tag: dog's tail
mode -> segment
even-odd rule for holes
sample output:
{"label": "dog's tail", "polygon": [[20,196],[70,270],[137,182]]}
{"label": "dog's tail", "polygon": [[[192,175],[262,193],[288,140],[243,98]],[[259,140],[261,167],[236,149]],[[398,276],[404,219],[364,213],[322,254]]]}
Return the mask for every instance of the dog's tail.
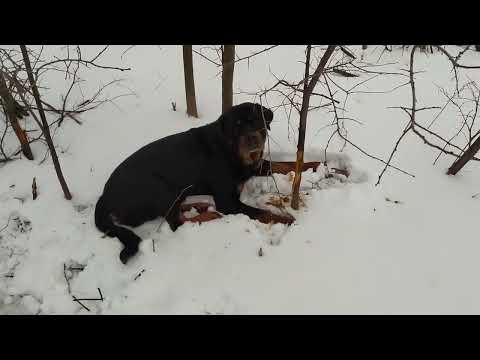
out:
{"label": "dog's tail", "polygon": [[139,243],[141,242],[141,238],[132,231],[124,227],[115,224],[108,209],[105,205],[103,194],[97,202],[95,210],[95,223],[98,229],[110,237],[117,237],[124,246],[124,248],[121,252],[119,257],[123,264],[126,264],[129,259],[138,252]]}

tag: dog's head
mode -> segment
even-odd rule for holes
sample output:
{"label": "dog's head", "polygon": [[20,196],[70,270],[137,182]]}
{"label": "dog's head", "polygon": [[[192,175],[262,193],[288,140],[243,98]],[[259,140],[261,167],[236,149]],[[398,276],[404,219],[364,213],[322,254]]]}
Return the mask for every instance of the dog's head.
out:
{"label": "dog's head", "polygon": [[270,124],[273,119],[273,112],[269,109],[258,104],[248,102],[234,106],[223,114],[219,119],[224,136],[243,166],[247,167],[256,168],[260,165],[263,155],[267,133],[270,128]]}

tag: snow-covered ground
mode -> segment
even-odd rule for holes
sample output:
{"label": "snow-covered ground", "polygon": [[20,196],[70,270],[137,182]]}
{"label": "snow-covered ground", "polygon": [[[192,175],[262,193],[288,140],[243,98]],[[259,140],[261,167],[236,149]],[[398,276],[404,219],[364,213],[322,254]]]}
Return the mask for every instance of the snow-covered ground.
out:
{"label": "snow-covered ground", "polygon": [[[100,84],[121,76],[125,81],[109,90],[111,97],[132,90],[136,95],[121,98],[81,117],[81,126],[67,119],[54,137],[64,173],[73,195],[72,202],[64,199],[50,159],[40,164],[46,149],[40,142],[33,145],[36,161],[17,160],[0,167],[0,314],[465,314],[480,313],[480,286],[476,286],[480,270],[477,220],[480,208],[480,164],[471,162],[455,178],[444,174],[454,159],[443,156],[432,166],[437,153],[411,134],[400,145],[392,163],[414,174],[415,179],[390,168],[379,186],[374,186],[384,165],[347,146],[337,139],[328,147],[327,160],[330,165],[350,168],[351,177],[323,178],[324,171],[304,173],[302,184],[304,205],[299,211],[290,210],[297,220],[293,226],[261,224],[242,215],[228,216],[202,225],[187,223],[173,233],[159,218],[136,229],[143,240],[139,253],[126,267],[119,261],[120,241],[103,237],[93,223],[94,206],[111,171],[129,154],[157,138],[215,121],[221,110],[221,80],[216,66],[194,55],[196,92],[200,119],[186,117],[181,46],[138,46],[121,55],[129,46],[111,46],[102,63],[133,68],[127,73],[92,70],[85,73],[84,92],[94,91]],[[389,93],[367,93],[390,90],[409,79],[392,76],[380,76],[358,87],[362,92],[348,96],[346,115],[364,123],[346,122],[351,140],[373,155],[387,158],[408,120],[404,112],[391,106],[411,106],[410,88],[406,86]],[[292,80],[302,79],[303,46],[281,46],[235,66],[235,92],[255,92],[276,82],[271,73]],[[445,99],[436,86],[454,87],[450,65],[443,55],[416,53],[416,78],[418,106],[443,106]],[[289,125],[283,109],[277,109],[272,127],[270,146],[273,159],[295,158],[296,119]],[[306,144],[308,160],[324,160],[323,149],[331,133],[323,128],[332,118],[332,113],[320,111],[309,114]],[[272,179],[255,178],[244,188],[243,201],[256,204],[275,188]],[[446,108],[433,127],[447,137],[459,129],[460,120],[454,108]],[[409,53],[395,50],[382,56],[383,71],[395,71],[408,68]],[[44,99],[58,103],[59,94],[67,85],[58,74],[44,80]],[[288,193],[292,182],[288,175],[275,175],[280,192]],[[365,61],[376,62],[382,49],[371,46],[364,54]],[[349,88],[369,76],[363,74],[361,79],[337,77],[335,81]],[[465,52],[463,63],[480,64],[480,53]],[[238,53],[243,57],[265,46],[237,46]],[[255,101],[255,97],[244,93],[235,95],[234,102]],[[33,176],[37,182],[39,197],[32,201],[31,188]],[[82,300],[88,311],[71,298],[99,298],[99,289],[104,300]],[[438,111],[419,113],[420,122],[432,119]],[[479,70],[468,71],[469,78],[480,81]],[[83,47],[85,54],[93,53],[102,47]],[[45,49],[52,54],[62,51],[58,45]],[[352,46],[358,57],[363,52],[359,46]],[[15,138],[11,137],[9,147],[16,148]],[[177,102],[177,112],[172,110],[171,102]],[[344,96],[340,91],[336,96],[343,101]]]}

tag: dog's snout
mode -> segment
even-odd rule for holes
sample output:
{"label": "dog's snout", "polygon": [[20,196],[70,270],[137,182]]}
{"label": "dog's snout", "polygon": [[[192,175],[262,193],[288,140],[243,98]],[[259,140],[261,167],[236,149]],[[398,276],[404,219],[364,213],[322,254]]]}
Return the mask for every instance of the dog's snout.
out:
{"label": "dog's snout", "polygon": [[256,132],[254,133],[252,133],[247,136],[247,143],[250,149],[257,149],[263,147],[264,139],[260,133]]}

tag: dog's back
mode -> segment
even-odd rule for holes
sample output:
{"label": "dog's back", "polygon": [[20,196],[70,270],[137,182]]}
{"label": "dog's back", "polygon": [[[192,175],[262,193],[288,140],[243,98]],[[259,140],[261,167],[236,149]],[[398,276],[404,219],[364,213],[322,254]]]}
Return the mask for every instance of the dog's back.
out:
{"label": "dog's back", "polygon": [[[121,260],[125,263],[138,249],[138,244],[141,239],[130,230],[118,224],[134,227],[163,215],[173,231],[180,225],[177,207],[184,197],[188,195],[204,193],[209,191],[209,187],[202,187],[209,175],[208,167],[215,166],[215,158],[219,156],[219,151],[214,151],[215,144],[214,135],[217,131],[211,129],[216,125],[209,124],[204,126],[162,138],[144,146],[124,160],[112,173],[105,185],[103,193],[97,203],[95,213],[95,223],[98,229],[111,237],[118,237],[125,247],[120,256]],[[182,189],[190,190],[180,196]]]}

